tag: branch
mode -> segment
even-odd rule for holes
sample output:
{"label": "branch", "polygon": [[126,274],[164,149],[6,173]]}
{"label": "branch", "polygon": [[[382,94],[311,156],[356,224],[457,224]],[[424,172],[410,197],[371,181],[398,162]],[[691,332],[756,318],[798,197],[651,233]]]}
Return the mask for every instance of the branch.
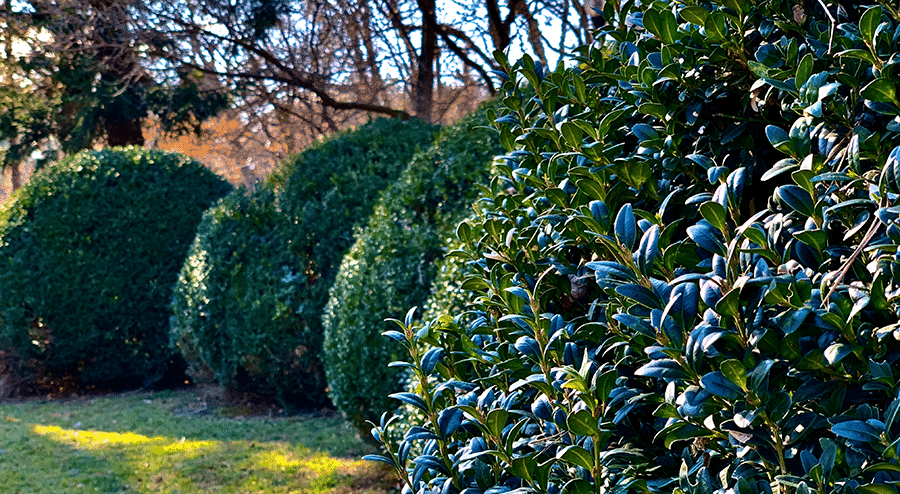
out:
{"label": "branch", "polygon": [[[192,62],[181,62],[186,66],[204,73],[229,78],[239,78],[260,81],[270,81],[279,82],[306,90],[316,95],[321,101],[322,105],[338,110],[357,110],[371,113],[387,115],[396,118],[406,119],[412,117],[408,112],[394,108],[371,103],[339,101],[312,80],[301,75],[291,67],[286,66],[280,59],[270,52],[247,42],[230,38],[216,34],[204,29],[199,31],[204,35],[213,39],[233,44],[260,58],[283,75],[242,72],[224,72],[200,66]],[[179,22],[184,28],[184,24]]]}
{"label": "branch", "polygon": [[477,72],[488,86],[488,89],[491,95],[496,95],[496,89],[491,78],[489,73],[485,70],[483,66],[477,63],[466,55],[462,48],[457,45],[450,37],[447,32],[442,29],[439,31],[442,39],[454,54],[463,61],[464,65],[471,68]]}
{"label": "branch", "polygon": [[396,118],[406,119],[411,118],[411,114],[403,110],[376,104],[357,102],[340,101],[331,96],[326,90],[317,87],[310,83],[304,83],[301,79],[281,77],[273,74],[266,75],[257,73],[241,72],[223,72],[203,67],[191,62],[185,62],[185,66],[205,74],[213,75],[230,78],[238,78],[257,81],[264,81],[279,82],[311,92],[319,98],[323,106],[338,110],[355,110],[378,114],[386,115]]}

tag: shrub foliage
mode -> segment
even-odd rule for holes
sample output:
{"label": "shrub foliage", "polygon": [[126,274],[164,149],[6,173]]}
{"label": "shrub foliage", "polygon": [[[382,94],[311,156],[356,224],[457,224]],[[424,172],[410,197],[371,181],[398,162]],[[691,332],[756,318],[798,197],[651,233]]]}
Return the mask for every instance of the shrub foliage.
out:
{"label": "shrub foliage", "polygon": [[324,395],[324,376],[318,354],[310,351],[311,341],[301,332],[302,326],[296,313],[297,291],[303,277],[290,250],[286,235],[290,225],[288,218],[277,209],[271,187],[263,187],[251,194],[242,189],[236,190],[205,213],[179,278],[172,304],[171,339],[191,366],[192,373],[201,376],[211,374],[223,385],[278,396],[288,402],[309,405],[319,405],[327,401]]}
{"label": "shrub foliage", "polygon": [[385,366],[399,355],[399,348],[379,336],[386,328],[384,319],[411,305],[423,303],[429,294],[436,270],[434,263],[443,256],[444,247],[457,222],[464,218],[477,194],[473,184],[487,179],[490,159],[499,151],[496,134],[486,127],[485,109],[442,131],[431,148],[415,156],[399,178],[380,198],[371,217],[342,261],[323,314],[325,342],[325,365],[332,401],[356,426],[365,427],[365,421],[374,418],[392,403],[386,396],[400,388],[400,373]]}
{"label": "shrub foliage", "polygon": [[134,148],[122,148],[80,153],[42,170],[6,204],[0,218],[0,328],[3,345],[16,351],[24,360],[34,359],[44,371],[53,374],[74,374],[85,383],[120,387],[144,384],[161,377],[173,352],[167,342],[168,306],[174,283],[203,211],[231,189],[230,185],[197,162],[179,155]]}
{"label": "shrub foliage", "polygon": [[208,370],[223,384],[275,396],[288,405],[306,407],[327,404],[325,376],[321,361],[322,337],[320,315],[341,257],[351,244],[353,228],[363,225],[379,193],[397,177],[416,150],[429,144],[436,128],[423,122],[380,119],[322,142],[285,162],[266,185],[251,194],[237,191],[206,214],[179,281],[173,305],[172,338],[196,370]]}
{"label": "shrub foliage", "polygon": [[479,204],[480,218],[459,225],[460,253],[481,270],[467,280],[474,323],[447,315],[420,326],[409,317],[386,335],[406,345],[419,386],[393,397],[422,411],[429,419],[400,438],[387,437],[390,420],[385,417],[372,433],[389,447],[386,455],[371,458],[394,465],[410,492],[523,493],[595,492],[768,493],[889,493],[900,483],[900,366],[900,288],[897,278],[900,206],[900,106],[895,89],[900,14],[893,6],[717,0],[706,2],[607,3],[605,41],[580,49],[570,64],[549,72],[526,57],[512,67],[498,54],[507,74],[504,103],[495,120],[507,153]]}

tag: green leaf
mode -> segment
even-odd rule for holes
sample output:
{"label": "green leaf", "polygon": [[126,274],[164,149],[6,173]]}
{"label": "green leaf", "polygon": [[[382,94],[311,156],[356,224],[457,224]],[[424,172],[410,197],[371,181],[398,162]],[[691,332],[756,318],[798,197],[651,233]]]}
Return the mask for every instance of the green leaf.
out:
{"label": "green leaf", "polygon": [[874,80],[861,89],[859,94],[865,99],[881,103],[891,103],[895,105],[899,104],[896,97],[896,91],[894,81],[882,78]]}
{"label": "green leaf", "polygon": [[595,390],[595,397],[602,402],[606,403],[618,377],[618,371],[615,369],[611,369],[601,374],[599,373],[595,374],[594,378],[594,382],[592,386]]}
{"label": "green leaf", "polygon": [[866,62],[872,65],[877,66],[880,62],[870,51],[861,49],[849,49],[837,53],[836,55],[839,57],[844,57],[855,58]]}
{"label": "green leaf", "polygon": [[626,203],[620,210],[617,215],[615,220],[614,233],[617,240],[626,247],[629,251],[633,249],[636,238],[636,222],[631,203]]}
{"label": "green leaf", "polygon": [[897,488],[891,485],[887,484],[868,484],[866,485],[858,486],[856,490],[862,494],[897,494],[898,492]]}
{"label": "green leaf", "polygon": [[389,458],[384,456],[380,455],[369,454],[362,457],[363,460],[368,461],[372,461],[385,463],[393,467],[397,466],[395,462]]}
{"label": "green leaf", "polygon": [[576,96],[579,101],[587,102],[587,87],[583,78],[577,73],[573,75],[572,80],[575,91]]}
{"label": "green leaf", "polygon": [[512,460],[512,469],[516,476],[523,479],[532,479],[537,468],[537,463],[533,457],[531,455],[527,456],[517,457]]}
{"label": "green leaf", "polygon": [[569,415],[567,419],[567,426],[569,431],[581,436],[595,436],[599,432],[597,419],[594,418],[589,410],[583,409]]}
{"label": "green leaf", "polygon": [[718,203],[710,201],[702,204],[699,209],[702,216],[705,219],[714,227],[720,231],[725,233],[727,226],[727,213],[724,207]]}
{"label": "green leaf", "polygon": [[895,472],[900,473],[900,465],[892,463],[879,463],[867,467],[863,469],[863,473],[869,473],[873,472],[884,471]]}
{"label": "green leaf", "polygon": [[722,315],[729,316],[733,318],[738,318],[740,315],[740,287],[734,287],[724,294],[720,300],[715,304],[714,311]]}
{"label": "green leaf", "polygon": [[428,411],[428,407],[426,403],[422,398],[417,395],[413,393],[395,393],[388,396],[392,398],[396,399],[421,410],[427,413]]}
{"label": "green leaf", "polygon": [[663,10],[660,15],[659,34],[664,43],[671,45],[675,43],[678,37],[678,24],[675,16],[670,10]]}
{"label": "green leaf", "polygon": [[655,117],[663,121],[666,121],[667,112],[667,108],[663,105],[654,103],[647,103],[643,104],[638,107],[638,112]]}
{"label": "green leaf", "polygon": [[685,21],[703,27],[710,13],[704,8],[697,6],[690,7],[685,7],[678,12]]}
{"label": "green leaf", "polygon": [[747,388],[747,372],[743,364],[739,361],[735,359],[730,359],[723,362],[720,367],[722,374],[731,382],[746,392]]}
{"label": "green leaf", "polygon": [[786,185],[778,187],[775,191],[775,197],[782,203],[806,217],[811,217],[815,215],[815,206],[812,198],[806,190],[796,185]]}
{"label": "green leaf", "polygon": [[762,79],[766,83],[776,88],[787,92],[793,95],[798,95],[798,91],[792,79],[786,81],[782,81],[772,78],[766,77]]}
{"label": "green leaf", "polygon": [[781,174],[798,169],[800,166],[794,158],[788,158],[779,161],[771,168],[764,173],[760,179],[762,181],[767,181]]}
{"label": "green leaf", "polygon": [[758,62],[767,68],[780,68],[784,63],[784,55],[776,45],[767,43],[760,45],[755,54],[755,57]]}
{"label": "green leaf", "polygon": [[767,235],[765,231],[760,227],[755,226],[751,226],[743,231],[743,236],[755,244],[761,247],[765,248],[767,245]]}
{"label": "green leaf", "polygon": [[649,9],[643,14],[642,23],[645,29],[661,39],[661,30],[660,26],[661,22],[661,17],[659,11],[653,9]]}
{"label": "green leaf", "polygon": [[782,420],[788,413],[792,404],[791,396],[786,391],[778,391],[766,404],[766,409],[770,418],[776,422]]}
{"label": "green leaf", "polygon": [[744,16],[745,12],[746,5],[745,0],[724,0],[723,2],[726,7],[735,11],[739,16]]}
{"label": "green leaf", "polygon": [[641,188],[647,181],[650,177],[652,173],[650,166],[646,161],[632,161],[625,163],[620,163],[615,172],[630,186],[636,189]]}
{"label": "green leaf", "polygon": [[502,408],[498,408],[491,411],[486,418],[484,424],[490,433],[495,436],[500,437],[506,425],[508,417],[508,412]]}
{"label": "green leaf", "polygon": [[577,149],[581,147],[583,132],[581,128],[575,123],[567,121],[562,123],[560,127],[561,132],[567,143],[572,147]]}
{"label": "green leaf", "polygon": [[772,360],[767,359],[757,364],[754,368],[748,375],[748,389],[758,394],[763,391],[762,386],[767,380],[768,375],[774,363]]}
{"label": "green leaf", "polygon": [[821,253],[827,245],[827,235],[825,231],[817,229],[813,230],[807,230],[793,233],[793,236],[805,244],[815,249]]}
{"label": "green leaf", "polygon": [[881,23],[882,13],[882,8],[879,4],[866,10],[861,17],[859,23],[859,30],[865,43],[870,46],[874,46],[874,41],[875,33],[879,24]]}
{"label": "green leaf", "polygon": [[836,364],[855,351],[860,348],[859,346],[840,343],[834,343],[827,348],[824,353],[825,360],[831,365],[835,365]]}
{"label": "green leaf", "polygon": [[795,154],[790,136],[788,133],[779,127],[774,125],[767,125],[765,130],[767,138],[772,145],[774,147],[780,151],[793,156]]}
{"label": "green leaf", "polygon": [[688,236],[700,247],[712,253],[721,255],[725,255],[726,251],[725,247],[722,242],[717,236],[711,226],[701,223],[687,227]]}
{"label": "green leaf", "polygon": [[567,482],[562,489],[562,494],[592,494],[595,492],[593,484],[587,480],[583,479],[574,479]]}
{"label": "green leaf", "polygon": [[561,449],[557,453],[556,457],[574,465],[582,467],[589,471],[592,471],[594,462],[593,463],[593,458],[589,452],[580,446],[572,445]]}
{"label": "green leaf", "polygon": [[707,33],[709,40],[713,42],[717,42],[724,41],[728,35],[725,15],[719,11],[713,11],[706,19],[704,23],[704,27]]}
{"label": "green leaf", "polygon": [[664,445],[668,449],[675,441],[689,440],[702,437],[711,437],[715,432],[684,422],[676,422],[673,426],[662,430],[659,434],[665,434]]}
{"label": "green leaf", "polygon": [[803,86],[809,78],[812,73],[814,66],[814,58],[811,53],[807,53],[800,62],[798,66],[795,78],[795,86],[799,88]]}
{"label": "green leaf", "polygon": [[662,308],[659,298],[650,290],[640,285],[634,284],[624,284],[615,287],[615,292],[644,306],[650,308]]}

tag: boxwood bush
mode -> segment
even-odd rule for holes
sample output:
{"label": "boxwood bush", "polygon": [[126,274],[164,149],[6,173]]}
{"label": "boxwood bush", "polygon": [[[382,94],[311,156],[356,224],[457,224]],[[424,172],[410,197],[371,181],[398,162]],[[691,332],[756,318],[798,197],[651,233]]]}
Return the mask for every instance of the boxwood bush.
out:
{"label": "boxwood bush", "polygon": [[168,343],[168,306],[175,280],[204,210],[230,190],[231,186],[197,162],[183,156],[136,148],[119,148],[95,152],[82,152],[41,170],[5,205],[0,215],[0,334],[3,346],[32,361],[50,375],[72,374],[87,384],[122,388],[149,383],[161,377],[173,352]]}
{"label": "boxwood bush", "polygon": [[381,338],[380,333],[385,330],[384,320],[409,306],[423,303],[429,295],[436,270],[435,263],[442,258],[455,225],[471,211],[470,204],[478,196],[474,183],[486,182],[491,159],[500,149],[495,132],[487,128],[486,109],[482,109],[462,121],[442,130],[432,147],[413,158],[396,183],[386,190],[375,206],[373,214],[342,261],[323,314],[325,345],[325,365],[332,401],[355,425],[365,429],[365,421],[374,418],[391,403],[386,395],[401,388],[401,373],[385,367],[397,356],[400,348]]}
{"label": "boxwood bush", "polygon": [[417,149],[429,146],[436,128],[417,120],[406,121],[381,119],[332,137],[286,161],[264,185],[251,194],[237,191],[206,214],[179,281],[173,303],[172,338],[196,371],[207,371],[222,384],[275,397],[294,408],[328,405],[324,371],[321,364],[322,338],[320,315],[341,257],[351,244],[353,228],[365,222],[379,193],[398,176]]}
{"label": "boxwood bush", "polygon": [[508,152],[478,204],[481,215],[456,229],[466,257],[481,270],[466,281],[475,322],[445,316],[420,325],[409,316],[386,335],[406,346],[419,388],[392,396],[427,415],[427,422],[394,437],[386,414],[371,432],[387,446],[387,453],[369,458],[395,466],[408,492],[523,493],[675,492],[680,493],[889,493],[900,485],[900,365],[900,286],[897,281],[900,206],[900,108],[896,88],[900,11],[885,4],[717,1],[606,3],[607,27],[598,32],[599,43],[579,49],[570,62],[550,72],[526,57],[512,66],[498,53],[506,73],[504,107],[495,116],[500,138]]}
{"label": "boxwood bush", "polygon": [[223,385],[277,397],[288,403],[300,406],[314,406],[326,403],[324,376],[318,353],[314,351],[315,341],[301,331],[302,325],[296,313],[298,291],[303,277],[288,243],[289,220],[277,207],[273,188],[264,185],[252,194],[243,189],[235,190],[205,213],[178,280],[172,304],[171,338],[190,366],[191,375],[204,378],[213,377]]}

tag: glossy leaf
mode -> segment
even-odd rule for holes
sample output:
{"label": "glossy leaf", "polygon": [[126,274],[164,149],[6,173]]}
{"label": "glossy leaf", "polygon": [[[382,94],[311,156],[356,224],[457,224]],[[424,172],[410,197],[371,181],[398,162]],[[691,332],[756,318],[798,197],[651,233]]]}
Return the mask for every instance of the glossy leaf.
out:
{"label": "glossy leaf", "polygon": [[700,380],[702,387],[714,395],[730,400],[736,400],[743,396],[742,390],[728,379],[719,371],[706,374]]}
{"label": "glossy leaf", "polygon": [[672,359],[662,359],[660,360],[654,360],[644,365],[634,372],[636,376],[650,377],[664,379],[683,379],[688,376],[679,363]]}
{"label": "glossy leaf", "polygon": [[831,430],[836,436],[862,442],[878,442],[880,431],[863,421],[857,420],[850,420],[831,425]]}
{"label": "glossy leaf", "polygon": [[568,430],[578,435],[587,436],[595,436],[598,432],[597,421],[588,410],[580,410],[569,415],[567,421]]}
{"label": "glossy leaf", "polygon": [[618,212],[615,222],[615,235],[618,241],[626,247],[629,251],[634,248],[634,244],[636,239],[636,223],[635,218],[631,204],[625,204]]}

